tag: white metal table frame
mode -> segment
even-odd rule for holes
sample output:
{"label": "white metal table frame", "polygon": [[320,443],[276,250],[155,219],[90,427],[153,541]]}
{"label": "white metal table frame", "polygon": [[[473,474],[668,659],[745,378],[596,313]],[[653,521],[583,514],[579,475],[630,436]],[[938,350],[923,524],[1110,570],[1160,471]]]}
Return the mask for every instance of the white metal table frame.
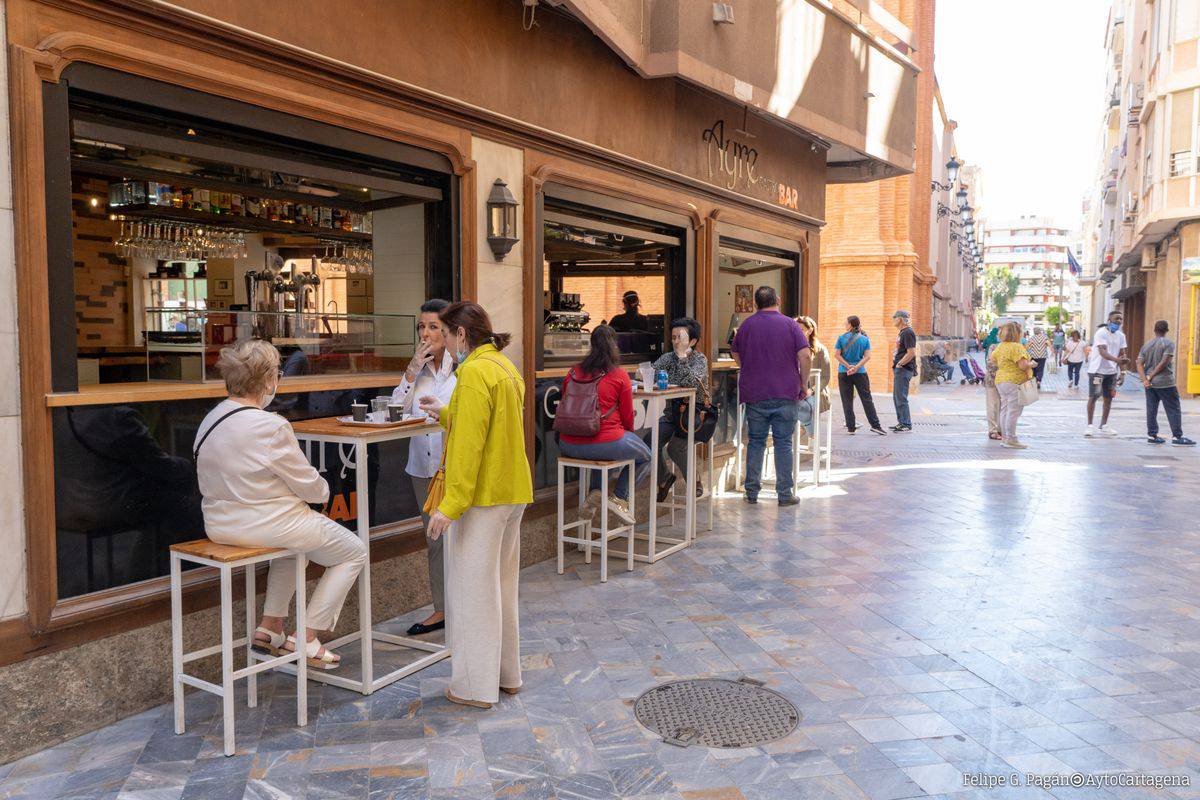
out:
{"label": "white metal table frame", "polygon": [[[667,400],[685,397],[688,401],[688,419],[694,419],[696,407],[696,389],[684,387],[672,387],[665,390],[640,390],[633,393],[634,400],[647,400],[646,423],[651,429],[651,461],[649,507],[649,514],[646,534],[634,533],[636,539],[647,541],[647,550],[645,554],[635,552],[635,560],[644,563],[653,563],[691,545],[695,535],[696,500],[694,491],[688,491],[685,506],[685,526],[683,538],[659,537],[657,531],[659,505],[657,501],[658,473],[658,454],[660,446],[659,422],[665,410]],[[694,425],[688,425],[686,484],[689,488],[694,486],[696,475]],[[660,539],[669,545],[659,550]]]}
{"label": "white metal table frame", "polygon": [[[348,427],[345,435],[296,431],[297,440],[322,444],[353,445],[357,501],[357,533],[368,549],[368,559],[358,579],[359,629],[323,644],[330,651],[358,640],[361,648],[361,679],[357,680],[315,669],[306,670],[310,679],[356,691],[366,695],[451,656],[450,646],[387,633],[374,629],[372,619],[370,560],[369,486],[367,465],[369,445],[439,432],[440,428],[436,423],[398,428],[360,429]],[[381,676],[375,676],[372,646],[377,641],[423,651],[429,654]],[[294,668],[286,665],[279,668],[293,674]]]}

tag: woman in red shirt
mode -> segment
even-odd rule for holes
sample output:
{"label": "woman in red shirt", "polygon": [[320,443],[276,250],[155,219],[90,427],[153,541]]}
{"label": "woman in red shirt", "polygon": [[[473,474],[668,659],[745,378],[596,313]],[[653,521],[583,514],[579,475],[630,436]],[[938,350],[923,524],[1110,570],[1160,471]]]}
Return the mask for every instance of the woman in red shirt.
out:
{"label": "woman in red shirt", "polygon": [[[583,361],[569,371],[563,385],[564,396],[573,381],[584,382],[598,380],[597,393],[601,419],[598,433],[590,438],[559,434],[560,452],[569,457],[594,460],[634,460],[636,469],[635,486],[644,483],[650,471],[651,450],[634,432],[634,414],[631,382],[629,376],[619,365],[619,352],[614,329],[606,325],[599,325],[593,330],[590,340],[590,351]],[[609,503],[617,515],[630,522],[628,506],[629,482],[626,468],[619,473]],[[586,502],[593,512],[600,504],[599,489],[591,489]],[[593,481],[599,480],[594,474]]]}

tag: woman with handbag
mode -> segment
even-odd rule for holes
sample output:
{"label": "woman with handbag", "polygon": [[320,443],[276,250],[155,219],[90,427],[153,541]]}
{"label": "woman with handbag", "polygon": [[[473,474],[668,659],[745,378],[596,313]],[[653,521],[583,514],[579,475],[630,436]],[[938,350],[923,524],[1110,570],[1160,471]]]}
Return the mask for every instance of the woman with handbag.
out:
{"label": "woman with handbag", "polygon": [[797,320],[809,341],[812,354],[811,368],[819,370],[821,391],[819,401],[812,392],[813,382],[809,380],[810,390],[808,395],[797,403],[797,420],[804,429],[806,438],[811,430],[813,419],[816,414],[827,412],[831,408],[829,383],[832,369],[830,351],[818,341],[815,320],[808,316],[799,316]]}
{"label": "woman with handbag", "polygon": [[1033,392],[1036,398],[1036,384],[1032,383],[1034,362],[1025,346],[1021,341],[1021,326],[1013,321],[1000,327],[1000,344],[993,349],[989,357],[996,367],[995,385],[1000,396],[1000,413],[999,418],[1003,447],[1011,449],[1026,449],[1027,445],[1017,440],[1016,429],[1017,421],[1023,409],[1030,401],[1022,399],[1022,393]]}
{"label": "woman with handbag", "polygon": [[435,540],[449,532],[445,543],[447,639],[453,651],[451,683],[444,694],[452,702],[486,709],[499,700],[499,691],[516,694],[522,684],[519,642],[518,581],[520,562],[520,523],[525,508],[532,500],[532,478],[526,454],[523,421],[525,386],[517,368],[499,352],[510,342],[510,334],[493,332],[490,319],[482,307],[472,302],[454,302],[440,313],[443,341],[458,363],[456,385],[448,405],[432,394],[420,398],[420,406],[446,429],[443,466],[431,480],[426,510],[430,513],[429,536]]}
{"label": "woman with handbag", "polygon": [[[367,561],[367,549],[359,536],[308,506],[328,501],[329,487],[301,449],[289,422],[281,416],[264,410],[274,398],[281,374],[279,353],[274,346],[262,340],[245,340],[221,349],[216,366],[230,395],[208,414],[198,427],[194,452],[206,532],[213,542],[244,547],[277,547],[304,551],[310,561],[326,566],[309,600],[305,650],[309,666],[327,670],[339,667],[340,657],[323,647],[316,634],[333,630],[347,595]],[[296,648],[297,634],[285,635],[284,625],[295,589],[296,559],[276,559],[269,568],[262,621],[251,635],[252,648],[276,655]]]}
{"label": "woman with handbag", "polygon": [[[634,460],[636,472],[634,486],[641,485],[650,473],[650,448],[634,432],[632,386],[629,376],[620,366],[620,357],[615,330],[607,325],[598,325],[591,334],[589,354],[581,362],[570,369],[564,380],[555,423],[561,453],[569,457],[596,460]],[[628,499],[630,490],[628,470],[624,469],[617,477],[609,505],[615,515],[628,523],[633,522],[629,512]],[[587,514],[594,514],[601,504],[600,490],[592,487],[587,496]]]}
{"label": "woman with handbag", "polygon": [[[704,419],[711,419],[715,426],[716,410],[711,404],[708,363],[706,357],[695,349],[702,334],[701,324],[691,318],[679,318],[671,322],[672,352],[662,355],[654,364],[655,371],[666,371],[669,384],[697,390],[697,415]],[[664,503],[678,477],[668,465],[666,455],[677,466],[680,474],[687,474],[687,423],[681,423],[687,413],[688,401],[682,400],[669,405],[658,422],[659,432],[658,473],[661,477],[657,490],[658,503]],[[711,434],[702,439],[699,427],[694,436],[697,444],[709,441]],[[703,496],[703,485],[698,479],[695,488],[696,497]],[[652,439],[652,432],[648,432],[642,437],[648,448]]]}

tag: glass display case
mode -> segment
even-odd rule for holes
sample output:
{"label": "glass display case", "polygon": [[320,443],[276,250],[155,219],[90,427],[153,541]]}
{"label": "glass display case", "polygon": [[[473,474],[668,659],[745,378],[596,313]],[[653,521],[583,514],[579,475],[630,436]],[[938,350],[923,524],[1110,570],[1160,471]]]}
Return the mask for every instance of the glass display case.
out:
{"label": "glass display case", "polygon": [[416,340],[416,316],[375,314],[370,315],[202,310],[185,314],[185,324],[194,327],[201,334],[197,344],[154,342],[147,336],[148,377],[152,381],[215,381],[221,379],[216,363],[221,348],[243,339],[256,338],[271,342],[280,352],[284,378],[306,375],[335,375],[403,371],[414,351]]}

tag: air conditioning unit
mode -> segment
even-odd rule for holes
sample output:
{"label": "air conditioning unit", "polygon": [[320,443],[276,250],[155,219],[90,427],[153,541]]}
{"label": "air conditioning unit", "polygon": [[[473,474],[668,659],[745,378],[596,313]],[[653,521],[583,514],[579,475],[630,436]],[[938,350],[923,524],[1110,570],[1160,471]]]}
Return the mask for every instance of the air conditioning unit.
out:
{"label": "air conditioning unit", "polygon": [[1155,272],[1157,265],[1157,248],[1153,245],[1147,245],[1142,248],[1141,253],[1140,272]]}

